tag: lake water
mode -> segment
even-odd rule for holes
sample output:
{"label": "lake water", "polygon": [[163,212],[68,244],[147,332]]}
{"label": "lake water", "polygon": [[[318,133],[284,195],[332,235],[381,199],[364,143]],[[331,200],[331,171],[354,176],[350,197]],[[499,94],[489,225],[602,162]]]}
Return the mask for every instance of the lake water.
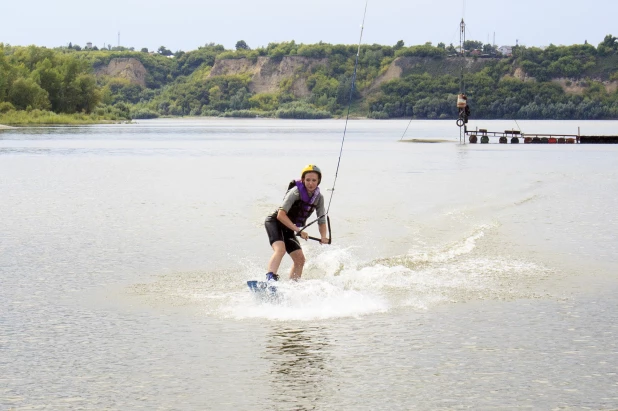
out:
{"label": "lake water", "polygon": [[[335,191],[326,191],[333,186],[344,129],[343,120],[308,121],[207,119],[157,120],[121,125],[16,129],[0,132],[0,409],[161,410],[297,410],[618,409],[618,145],[462,145],[454,121],[412,121],[404,139],[446,140],[436,144],[400,142],[408,121],[349,121]],[[333,245],[303,244],[307,260],[302,282],[280,281],[281,304],[258,302],[247,290],[246,280],[263,279],[271,252],[263,225],[264,217],[277,208],[289,181],[308,163],[318,164],[324,173],[321,189],[330,203]],[[483,121],[469,125],[498,131],[520,127],[526,132],[618,134],[618,122]],[[286,257],[280,273],[285,278],[291,261]]]}

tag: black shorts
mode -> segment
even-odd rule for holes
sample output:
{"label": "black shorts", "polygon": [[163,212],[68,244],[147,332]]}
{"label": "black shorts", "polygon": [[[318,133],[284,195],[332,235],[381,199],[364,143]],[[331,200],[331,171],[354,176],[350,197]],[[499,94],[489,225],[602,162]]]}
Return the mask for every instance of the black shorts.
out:
{"label": "black shorts", "polygon": [[301,249],[300,243],[294,232],[286,227],[276,219],[276,215],[269,215],[265,221],[265,226],[269,239],[270,246],[277,241],[284,241],[286,252],[289,254],[297,250]]}

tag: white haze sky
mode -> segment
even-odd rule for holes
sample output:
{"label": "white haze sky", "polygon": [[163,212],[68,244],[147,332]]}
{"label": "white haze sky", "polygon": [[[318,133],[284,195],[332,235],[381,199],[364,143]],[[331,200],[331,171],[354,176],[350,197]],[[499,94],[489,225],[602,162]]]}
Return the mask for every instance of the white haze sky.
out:
{"label": "white haze sky", "polygon": [[[291,0],[201,0],[106,0],[102,2],[85,2],[81,0],[0,0],[0,42],[13,45],[64,46],[70,42],[83,46],[89,41],[100,48],[105,44],[117,45],[119,32],[121,46],[155,50],[162,45],[173,51],[191,51],[211,41],[232,50],[238,40],[245,40],[252,49],[269,43],[294,40],[298,43],[358,44],[365,0],[317,0],[300,2]],[[368,0],[362,44],[394,45],[400,39],[407,45],[422,44],[429,41],[435,45],[440,42],[459,44],[459,22],[463,16],[467,24],[467,39],[493,43],[494,32],[497,46],[518,44],[535,46],[583,44],[585,40],[596,46],[608,34],[618,35],[618,0],[379,0]]]}

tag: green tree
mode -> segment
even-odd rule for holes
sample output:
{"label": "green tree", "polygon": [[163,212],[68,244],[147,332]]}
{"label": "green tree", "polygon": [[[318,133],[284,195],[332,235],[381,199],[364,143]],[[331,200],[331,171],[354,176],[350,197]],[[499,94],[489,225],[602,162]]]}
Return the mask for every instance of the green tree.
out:
{"label": "green tree", "polygon": [[482,41],[466,40],[464,43],[464,50],[466,51],[470,51],[478,49],[482,49],[483,45]]}
{"label": "green tree", "polygon": [[75,81],[75,86],[78,91],[78,97],[76,103],[75,111],[80,112],[91,113],[96,107],[100,101],[101,96],[96,84],[96,80],[92,75],[86,74],[80,74]]}
{"label": "green tree", "polygon": [[611,49],[615,49],[618,48],[617,38],[610,34],[606,35],[602,43],[600,44]]}
{"label": "green tree", "polygon": [[5,48],[3,43],[0,43],[0,102],[5,101],[7,97],[8,92],[10,83],[10,77],[14,76],[12,73],[14,70],[7,60],[5,53]]}
{"label": "green tree", "polygon": [[238,40],[235,46],[236,50],[250,50],[250,48],[244,40]]}
{"label": "green tree", "polygon": [[497,54],[497,50],[496,50],[495,46],[494,46],[490,44],[486,44],[482,46],[482,51],[484,54],[493,55]]}
{"label": "green tree", "polygon": [[170,56],[174,54],[164,46],[160,46],[156,52],[164,56]]}
{"label": "green tree", "polygon": [[278,59],[286,56],[293,55],[297,54],[297,50],[298,48],[294,40],[289,42],[275,43],[270,43],[267,48],[268,56]]}
{"label": "green tree", "polygon": [[609,34],[604,37],[603,43],[602,41],[597,48],[598,52],[601,56],[607,55],[614,52],[618,49],[618,45],[617,38],[610,34]]}
{"label": "green tree", "polygon": [[29,108],[34,109],[48,110],[51,106],[48,97],[48,93],[44,90],[31,78],[18,78],[12,85],[9,91],[9,102],[13,104],[18,109],[24,110]]}
{"label": "green tree", "polygon": [[48,94],[51,106],[51,110],[56,111],[60,109],[62,95],[61,93],[63,86],[63,77],[59,70],[49,58],[37,63],[36,68],[31,74],[31,78],[35,80],[42,88],[48,92]]}
{"label": "green tree", "polygon": [[279,105],[279,98],[278,94],[270,93],[261,93],[253,96],[248,99],[248,100],[252,107],[264,111],[272,111],[277,109]]}

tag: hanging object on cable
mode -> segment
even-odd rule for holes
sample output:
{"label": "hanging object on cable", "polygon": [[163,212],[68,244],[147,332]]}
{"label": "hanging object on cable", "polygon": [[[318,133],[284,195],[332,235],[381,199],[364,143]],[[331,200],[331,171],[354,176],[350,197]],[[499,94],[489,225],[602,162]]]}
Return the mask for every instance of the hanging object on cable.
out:
{"label": "hanging object on cable", "polygon": [[[468,119],[470,115],[470,111],[465,90],[464,68],[466,61],[465,47],[466,39],[466,25],[463,16],[460,25],[460,53],[462,64],[461,63],[460,86],[460,91],[457,97],[458,118],[456,123],[459,128],[464,127],[468,123]],[[464,2],[464,14],[465,12],[465,0]]]}
{"label": "hanging object on cable", "polygon": [[470,115],[470,110],[469,106],[467,102],[467,97],[465,93],[460,93],[457,97],[457,105],[458,113],[457,126],[462,127],[468,123],[468,119]]}

